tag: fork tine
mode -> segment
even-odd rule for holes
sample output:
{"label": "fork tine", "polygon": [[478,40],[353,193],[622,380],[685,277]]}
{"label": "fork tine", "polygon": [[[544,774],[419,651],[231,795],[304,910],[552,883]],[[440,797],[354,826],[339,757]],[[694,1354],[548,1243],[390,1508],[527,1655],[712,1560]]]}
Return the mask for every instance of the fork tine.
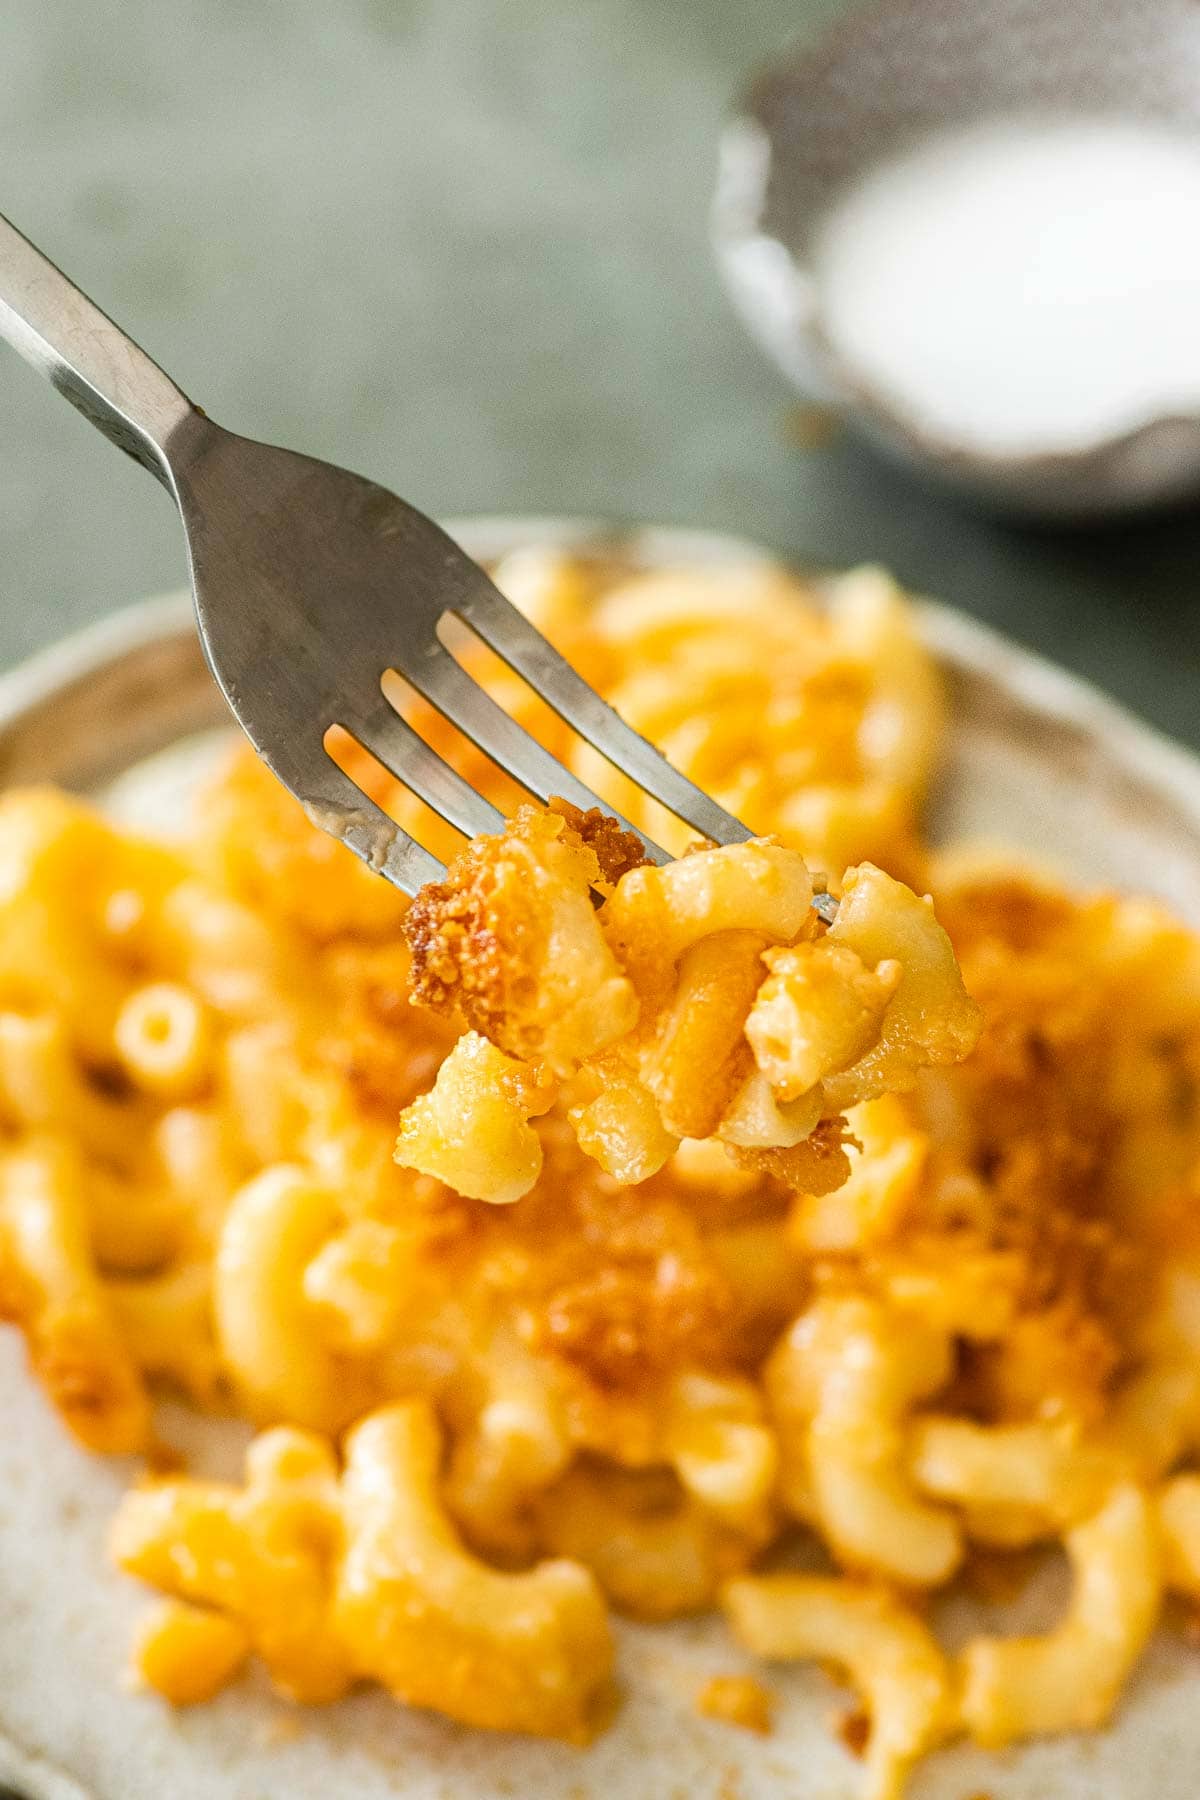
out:
{"label": "fork tine", "polygon": [[504,831],[505,817],[431,748],[385,698],[362,719],[342,725],[401,782],[445,820],[468,837]]}
{"label": "fork tine", "polygon": [[375,871],[412,898],[427,882],[444,880],[446,867],[400,828],[326,755],[324,767],[305,770],[305,790],[302,794],[280,769],[276,770],[298,796],[311,823],[338,838]]}
{"label": "fork tine", "polygon": [[598,807],[636,835],[651,861],[660,865],[670,860],[668,854],[558,762],[463,670],[451,654],[438,642],[423,659],[403,668],[403,677],[515,780],[543,802],[558,796],[585,810]]}
{"label": "fork tine", "polygon": [[670,811],[714,843],[727,844],[747,841],[753,833],[677,770],[650,743],[625,722],[490,582],[473,584],[453,610],[570,725],[610,761]]}

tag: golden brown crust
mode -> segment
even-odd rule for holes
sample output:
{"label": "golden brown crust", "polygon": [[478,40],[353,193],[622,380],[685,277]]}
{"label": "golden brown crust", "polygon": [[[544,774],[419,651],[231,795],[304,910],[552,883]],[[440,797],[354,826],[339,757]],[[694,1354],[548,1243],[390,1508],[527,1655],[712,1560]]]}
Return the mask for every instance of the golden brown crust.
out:
{"label": "golden brown crust", "polygon": [[531,805],[520,807],[503,835],[475,838],[450,865],[445,882],[423,890],[409,909],[404,928],[413,959],[414,1002],[442,1013],[457,1012],[471,1028],[518,1061],[545,1059],[556,1072],[566,1072],[633,1027],[638,1004],[604,939],[590,896],[600,874],[596,853],[562,815]]}
{"label": "golden brown crust", "polygon": [[539,914],[529,895],[526,869],[509,855],[508,837],[483,836],[471,841],[449,867],[446,882],[428,884],[411,903],[402,928],[412,958],[411,989],[413,1004],[443,1015],[455,1016],[511,1054],[512,1021],[530,1000],[531,970],[537,963]]}
{"label": "golden brown crust", "polygon": [[650,1373],[681,1361],[680,1350],[685,1344],[690,1352],[710,1355],[725,1303],[722,1285],[715,1271],[674,1270],[660,1260],[604,1267],[558,1289],[547,1300],[536,1342],[573,1364],[601,1389],[636,1390]]}
{"label": "golden brown crust", "polygon": [[846,1149],[856,1143],[843,1117],[836,1116],[821,1121],[811,1135],[794,1146],[761,1149],[744,1147],[730,1150],[735,1162],[743,1168],[779,1181],[799,1194],[816,1196],[831,1192],[843,1185],[851,1171]]}
{"label": "golden brown crust", "polygon": [[1088,909],[1012,878],[954,895],[943,907],[971,991],[984,1010],[985,1028],[974,1056],[954,1077],[971,1123],[968,1164],[987,1194],[980,1221],[990,1249],[1017,1257],[1019,1316],[1003,1345],[976,1353],[970,1371],[975,1401],[989,1416],[1020,1419],[1062,1407],[1077,1415],[1096,1414],[1148,1302],[1159,1249],[1149,1232],[1129,1233],[1109,1178],[1124,1125],[1109,1097],[1121,1023],[1110,994],[1080,978]]}
{"label": "golden brown crust", "polygon": [[530,1208],[534,1195],[519,1204],[534,1240],[541,1240],[548,1209],[555,1209],[554,1252],[541,1267],[540,1297],[531,1309],[533,1342],[558,1357],[597,1389],[633,1391],[673,1369],[725,1361],[731,1348],[732,1296],[720,1266],[685,1206],[670,1192],[660,1197],[645,1187],[613,1191],[611,1183],[561,1140],[556,1154],[548,1153],[541,1206]]}
{"label": "golden brown crust", "polygon": [[498,951],[494,886],[481,845],[474,845],[455,866],[452,879],[424,887],[409,908],[402,928],[412,956],[411,994],[414,1004],[445,1016],[458,1012],[470,1027],[488,1036],[504,1016],[492,999],[504,976],[504,961]]}
{"label": "golden brown crust", "polygon": [[548,801],[548,810],[564,819],[583,844],[595,854],[603,883],[613,886],[629,871],[648,862],[640,839],[601,808],[591,808],[585,812],[560,796]]}

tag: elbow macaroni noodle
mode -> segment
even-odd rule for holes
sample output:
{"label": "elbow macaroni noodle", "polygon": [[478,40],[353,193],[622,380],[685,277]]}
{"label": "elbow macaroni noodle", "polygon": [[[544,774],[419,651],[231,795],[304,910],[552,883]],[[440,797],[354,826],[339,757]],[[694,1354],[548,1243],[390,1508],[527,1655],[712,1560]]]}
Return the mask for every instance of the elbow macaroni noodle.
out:
{"label": "elbow macaroni noodle", "polygon": [[735,1578],[727,1585],[721,1598],[734,1634],[746,1648],[765,1658],[818,1659],[843,1667],[866,1703],[871,1724],[865,1759],[863,1800],[898,1800],[906,1773],[916,1759],[948,1735],[953,1725],[950,1672],[946,1659],[919,1617],[884,1588],[847,1579],[792,1575]]}
{"label": "elbow macaroni noodle", "polygon": [[[897,1800],[914,1761],[964,1732],[984,1744],[1104,1723],[1161,1612],[1164,1592],[1200,1603],[1200,941],[1147,901],[1073,895],[1010,868],[924,848],[918,818],[944,725],[939,685],[895,587],[872,569],[829,582],[820,611],[800,583],[772,569],[630,575],[531,551],[499,571],[518,602],[627,718],[762,837],[651,869],[604,820],[534,808],[416,707],[413,722],[516,818],[503,839],[479,841],[406,918],[425,1008],[410,1005],[405,902],[316,829],[245,751],[208,786],[180,848],[141,843],[56,792],[0,797],[0,1312],[25,1334],[32,1368],[71,1432],[94,1452],[150,1454],[159,1393],[247,1416],[257,1428],[240,1482],[148,1477],[127,1493],[113,1526],[114,1558],[161,1597],[133,1647],[138,1678],[180,1706],[204,1701],[255,1656],[284,1695],[323,1704],[365,1679],[465,1723],[583,1741],[603,1722],[612,1677],[609,1608],[653,1621],[720,1607],[744,1651],[841,1667],[867,1710],[864,1800]],[[954,1655],[939,1646],[923,1602],[997,1547],[1064,1545],[1073,1587],[1062,1620],[1037,1638],[975,1637]],[[568,736],[513,676],[476,649],[481,677],[585,779],[678,854],[680,828]],[[461,846],[345,745],[338,752],[399,818],[450,859]],[[705,1710],[765,1727],[770,1709],[750,1679],[731,1675],[705,1689]],[[757,1572],[761,1554],[798,1529],[831,1559],[821,1576]],[[813,885],[834,883],[841,905],[832,929],[811,913]]]}

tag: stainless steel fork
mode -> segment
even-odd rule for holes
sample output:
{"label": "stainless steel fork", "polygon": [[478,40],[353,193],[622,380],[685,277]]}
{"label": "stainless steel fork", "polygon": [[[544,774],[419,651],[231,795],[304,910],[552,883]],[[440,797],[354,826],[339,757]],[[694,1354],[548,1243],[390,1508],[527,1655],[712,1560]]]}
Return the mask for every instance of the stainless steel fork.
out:
{"label": "stainless steel fork", "polygon": [[[449,620],[467,624],[576,731],[671,812],[716,844],[744,842],[752,833],[680,773],[615,713],[502,595],[486,574],[431,520],[383,488],[339,467],[229,433],[192,404],[153,361],[8,222],[0,216],[0,333],[104,434],[155,475],[176,501],[184,526],[199,634],[209,665],[238,722],[267,764],[304,805],[309,816],[407,894],[444,874],[443,865],[392,821],[332,760],[324,745],[329,727],[339,725],[448,822],[468,836],[503,829],[502,815],[417,735],[386,697],[385,675],[394,670],[531,794],[618,814],[551,756],[466,673],[442,640]],[[650,857],[661,864],[668,853],[638,832]]]}

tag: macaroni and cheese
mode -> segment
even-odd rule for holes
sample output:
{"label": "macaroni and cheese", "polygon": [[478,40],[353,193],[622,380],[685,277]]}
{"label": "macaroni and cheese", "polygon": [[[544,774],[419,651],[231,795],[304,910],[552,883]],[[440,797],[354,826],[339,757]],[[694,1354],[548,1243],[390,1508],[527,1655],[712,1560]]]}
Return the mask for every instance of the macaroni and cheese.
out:
{"label": "macaroni and cheese", "polygon": [[646,863],[636,839],[599,815],[552,803],[550,812],[524,805],[503,836],[479,837],[451,864],[446,881],[421,890],[406,917],[415,998],[472,1026],[450,1052],[432,1089],[402,1115],[397,1160],[478,1199],[509,1203],[531,1190],[540,1170],[539,1144],[529,1121],[560,1097],[583,1150],[619,1181],[642,1181],[662,1168],[684,1137],[723,1141],[736,1159],[770,1168],[794,1188],[817,1194],[842,1184],[850,1167],[835,1138],[846,1106],[914,1086],[921,1068],[961,1061],[978,1038],[979,1020],[931,903],[870,864],[845,872],[836,920],[827,930],[814,912],[812,878],[799,852],[767,839],[696,851],[659,868]]}
{"label": "macaroni and cheese", "polygon": [[[254,1658],[292,1699],[329,1703],[363,1680],[466,1723],[586,1742],[613,1705],[610,1609],[649,1621],[718,1610],[745,1656],[837,1666],[858,1692],[864,1800],[897,1800],[913,1761],[964,1733],[984,1745],[1104,1723],[1170,1595],[1200,1596],[1200,941],[1149,901],[1073,894],[1014,869],[926,848],[921,805],[944,725],[938,680],[892,583],[867,569],[812,592],[775,569],[632,573],[531,552],[503,564],[500,582],[628,719],[762,837],[736,851],[695,849],[664,870],[643,866],[623,833],[568,808],[535,809],[417,705],[412,719],[513,817],[506,836],[466,849],[347,742],[335,752],[451,869],[414,908],[317,829],[244,749],[209,783],[179,844],[142,843],[62,793],[17,791],[0,799],[0,1311],[25,1334],[32,1369],[82,1445],[147,1459],[113,1524],[112,1555],[158,1596],[133,1650],[138,1677],[179,1706],[202,1702]],[[1061,1544],[1074,1586],[1063,1619],[1042,1635],[942,1643],[929,1601],[987,1558]],[[160,1472],[154,1402],[165,1391],[256,1426],[240,1481]],[[599,794],[676,853],[687,836],[565,732],[514,677],[475,649],[477,671]],[[698,1695],[705,1712],[766,1729],[771,1705],[747,1674],[730,1674]],[[809,905],[815,882],[839,894],[838,922],[826,931]],[[826,1559],[788,1567],[797,1536]]]}

